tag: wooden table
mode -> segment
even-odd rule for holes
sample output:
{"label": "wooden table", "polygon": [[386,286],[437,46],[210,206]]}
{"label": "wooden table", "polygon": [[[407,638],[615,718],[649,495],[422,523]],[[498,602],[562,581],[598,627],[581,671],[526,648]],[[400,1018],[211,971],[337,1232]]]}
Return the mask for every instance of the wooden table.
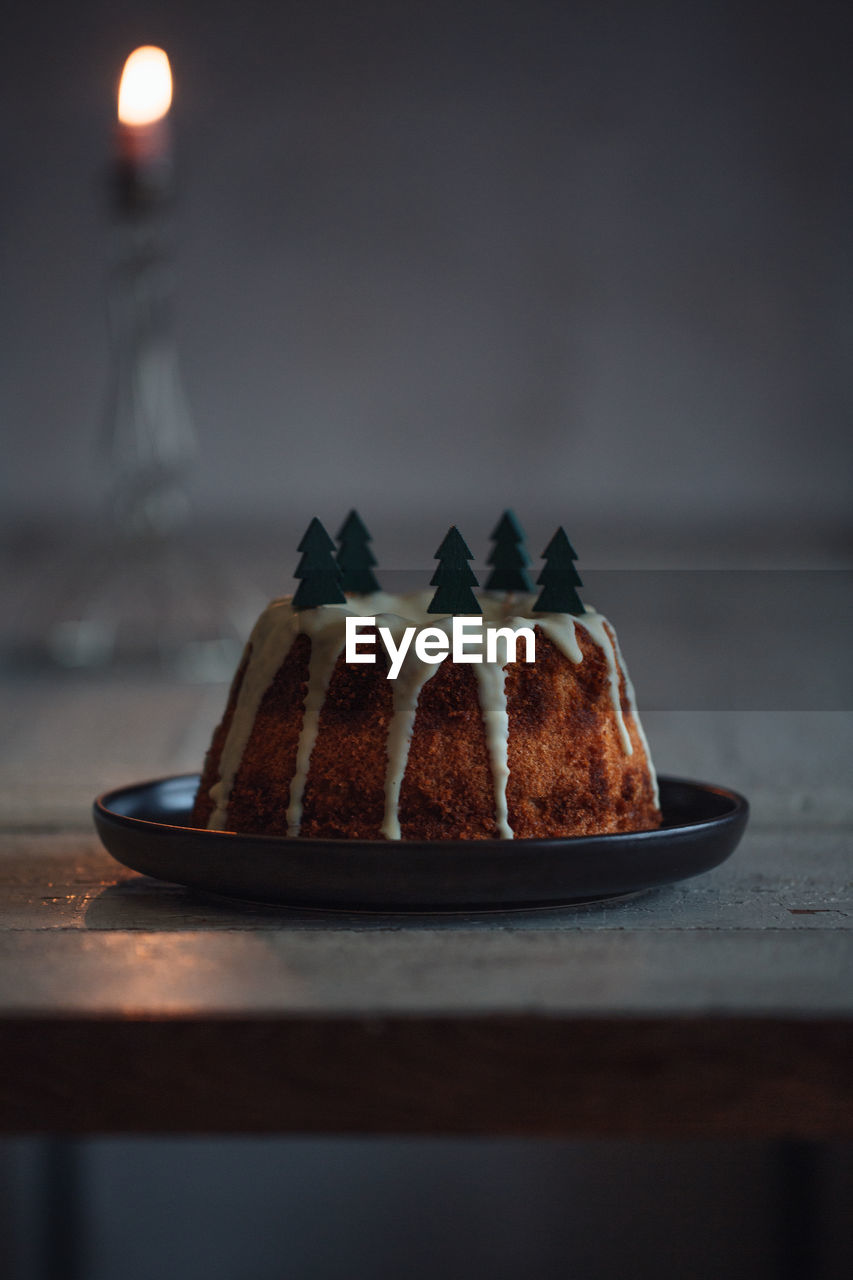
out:
{"label": "wooden table", "polygon": [[224,693],[218,688],[139,680],[32,678],[3,686],[5,737],[0,753],[0,1129],[10,1132],[320,1132],[658,1136],[711,1135],[820,1138],[853,1135],[853,944],[849,874],[853,815],[849,785],[853,719],[848,713],[659,713],[645,717],[661,771],[704,777],[743,789],[754,803],[754,818],[739,852],[715,873],[630,900],[573,910],[410,918],[283,911],[211,900],[131,873],[110,859],[90,829],[88,808],[95,792],[120,783],[197,767]]}

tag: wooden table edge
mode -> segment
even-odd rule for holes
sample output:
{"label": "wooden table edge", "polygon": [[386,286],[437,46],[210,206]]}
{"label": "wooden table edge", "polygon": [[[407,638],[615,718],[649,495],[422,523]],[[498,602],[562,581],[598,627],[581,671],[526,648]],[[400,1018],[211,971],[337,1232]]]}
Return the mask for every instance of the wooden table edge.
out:
{"label": "wooden table edge", "polygon": [[853,1137],[853,1020],[831,1016],[567,1016],[517,1013],[492,1015],[179,1016],[151,1018],[11,1016],[0,1021],[0,1131],[8,1133],[426,1134],[561,1137],[795,1137],[812,1139]]}

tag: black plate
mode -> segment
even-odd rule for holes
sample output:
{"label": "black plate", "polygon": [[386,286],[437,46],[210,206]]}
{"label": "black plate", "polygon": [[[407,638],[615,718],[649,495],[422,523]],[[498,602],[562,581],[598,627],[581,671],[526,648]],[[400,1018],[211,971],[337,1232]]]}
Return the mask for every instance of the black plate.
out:
{"label": "black plate", "polygon": [[107,793],[94,802],[94,821],[104,845],[117,860],[132,870],[193,888],[242,899],[310,908],[393,911],[489,910],[565,905],[627,894],[688,878],[717,866],[734,851],[748,820],[748,802],[738,794],[720,787],[668,777],[659,778],[664,827],[654,831],[557,839],[514,840],[384,841],[293,839],[201,830],[188,825],[199,777],[196,773],[143,783]]}

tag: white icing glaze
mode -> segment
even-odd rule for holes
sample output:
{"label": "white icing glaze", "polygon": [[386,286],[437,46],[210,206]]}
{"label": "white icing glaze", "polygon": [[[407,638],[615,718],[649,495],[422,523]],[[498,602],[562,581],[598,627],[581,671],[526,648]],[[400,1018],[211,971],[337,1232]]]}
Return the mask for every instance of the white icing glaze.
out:
{"label": "white icing glaze", "polygon": [[479,686],[480,706],[486,734],[494,791],[497,834],[500,838],[513,839],[513,832],[508,821],[506,789],[509,776],[508,757],[509,726],[505,685],[506,673],[504,666],[507,657],[504,653],[503,662],[474,664]]}
{"label": "white icing glaze", "polygon": [[313,714],[315,702],[318,715],[333,668],[344,642],[342,619],[351,611],[340,605],[330,605],[317,609],[294,612],[289,599],[274,600],[259,617],[248,642],[249,658],[220,760],[219,779],[209,793],[215,805],[208,824],[209,829],[224,829],[230,793],[264,695],[298,635],[307,634],[311,640],[311,663],[308,692],[297,754],[297,778],[303,763],[305,772],[295,794],[294,813],[301,815],[302,791],[316,734],[317,720]]}
{"label": "white icing glaze", "polygon": [[[388,840],[399,840],[401,836],[398,811],[400,792],[409,754],[418,699],[424,684],[435,674],[440,664],[427,664],[418,659],[412,646],[408,651],[399,675],[394,683],[393,696],[393,714],[387,737],[387,762],[385,780],[385,807],[381,832]],[[447,619],[441,622],[431,624],[449,633],[451,620]]]}
{"label": "white icing glaze", "polygon": [[[209,793],[215,805],[207,827],[224,829],[230,795],[262,698],[298,635],[307,635],[311,641],[308,685],[287,812],[288,836],[299,835],[304,791],[324,700],[335,665],[344,646],[346,617],[375,617],[377,627],[388,627],[397,644],[406,627],[436,627],[451,633],[452,618],[439,619],[427,613],[431,590],[404,596],[392,596],[383,592],[348,599],[346,605],[329,605],[294,613],[289,599],[274,600],[260,617],[249,640],[250,656],[220,760],[220,777]],[[580,624],[605,655],[614,720],[624,752],[632,755],[633,747],[622,712],[619,693],[621,672],[633,719],[648,762],[657,805],[658,797],[655,773],[634,700],[634,692],[615,639],[602,616],[588,606],[583,616],[531,613],[534,597],[482,594],[483,624],[510,628],[537,627],[575,664],[584,660],[575,629]],[[398,809],[420,691],[440,666],[418,660],[412,642],[393,687],[393,713],[388,727],[383,834],[388,840],[400,840]],[[503,636],[498,637],[497,661],[471,664],[476,675],[494,789],[496,825],[499,837],[512,838],[507,809],[508,753],[509,727],[505,683],[508,643]],[[517,657],[522,660],[526,648],[520,643]]]}
{"label": "white icing glaze", "polygon": [[[543,631],[573,663],[582,662],[582,653],[575,634],[575,625],[582,625],[604,654],[607,664],[610,695],[617,727],[623,749],[627,755],[633,754],[633,747],[622,712],[619,691],[619,668],[604,617],[594,611],[587,610],[584,615],[547,615],[539,622]],[[632,714],[636,714],[632,703]]]}
{"label": "white icing glaze", "polygon": [[[336,662],[344,644],[344,630],[332,621],[331,625],[315,627],[303,633],[310,635],[311,643],[308,683],[298,744],[294,775],[291,781],[287,814],[287,834],[292,837],[299,836],[303,809],[302,804],[311,756],[316,740],[321,710]],[[305,618],[308,613],[319,614],[320,610],[303,611],[301,616]]]}
{"label": "white icing glaze", "polygon": [[224,829],[232,786],[244,754],[260,703],[276,672],[289,651],[298,632],[297,618],[286,601],[273,601],[258,619],[250,637],[247,649],[248,661],[220,759],[218,780],[209,793],[214,806],[207,828],[218,830]]}
{"label": "white icing glaze", "polygon": [[631,710],[633,721],[648,764],[655,807],[660,809],[660,798],[656,771],[652,762],[650,750],[647,738],[637,710],[634,687],[623,658],[615,631],[610,627],[615,655],[624,680],[625,691]]}

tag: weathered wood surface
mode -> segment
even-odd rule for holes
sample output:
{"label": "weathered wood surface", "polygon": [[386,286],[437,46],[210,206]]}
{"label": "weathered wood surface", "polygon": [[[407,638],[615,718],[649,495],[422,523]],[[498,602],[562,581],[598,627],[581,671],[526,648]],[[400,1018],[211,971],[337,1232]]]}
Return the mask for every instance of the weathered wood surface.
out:
{"label": "weathered wood surface", "polygon": [[223,690],[157,682],[86,679],[71,682],[34,680],[2,688],[5,732],[0,749],[0,991],[0,1128],[18,1131],[302,1131],[669,1135],[681,1134],[848,1135],[853,1131],[853,959],[851,893],[853,716],[841,712],[657,713],[646,720],[661,769],[738,786],[754,801],[753,820],[741,848],[724,866],[703,877],[628,900],[576,910],[410,917],[289,911],[220,901],[137,876],[112,861],[90,831],[91,796],[115,784],[198,767]]}
{"label": "weathered wood surface", "polygon": [[850,1060],[853,1056],[853,939],[844,833],[812,833],[805,872],[800,833],[756,831],[730,862],[709,876],[625,901],[574,910],[401,919],[390,916],[295,912],[210,900],[119,868],[88,836],[12,835],[0,841],[3,912],[0,930],[0,1127],[14,1131],[293,1131],[518,1133],[839,1135],[853,1132]]}
{"label": "weathered wood surface", "polygon": [[[662,931],[673,940],[688,931],[790,931],[853,932],[853,829],[798,830],[751,827],[735,855],[712,873],[629,898],[572,909],[540,909],[512,912],[429,914],[412,916],[296,910],[218,899],[138,875],[115,862],[94,837],[79,833],[0,833],[0,945],[8,932],[53,930],[179,932],[192,931],[342,932],[414,933],[471,929],[504,937],[523,931],[595,932]],[[0,1001],[8,977],[0,971]]]}

